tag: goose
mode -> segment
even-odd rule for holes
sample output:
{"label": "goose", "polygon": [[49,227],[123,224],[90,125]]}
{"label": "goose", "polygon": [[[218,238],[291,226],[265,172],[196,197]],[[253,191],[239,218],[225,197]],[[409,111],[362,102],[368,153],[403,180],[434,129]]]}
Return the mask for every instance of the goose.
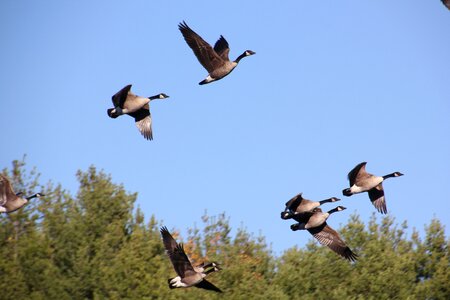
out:
{"label": "goose", "polygon": [[450,10],[450,0],[441,0],[444,5]]}
{"label": "goose", "polygon": [[291,230],[295,231],[300,230],[306,230],[316,238],[319,242],[319,243],[328,247],[334,252],[350,261],[356,261],[357,255],[346,245],[337,232],[328,225],[326,221],[331,214],[335,212],[345,210],[346,208],[342,206],[337,206],[337,207],[325,213],[322,212],[321,208],[317,207],[311,211],[298,214],[291,214],[290,216],[299,223],[291,225]]}
{"label": "goose", "polygon": [[186,254],[183,245],[176,242],[166,227],[161,227],[160,231],[166,251],[178,276],[168,279],[169,289],[180,288],[185,288],[193,286],[222,293],[222,291],[204,278],[210,273],[221,270],[216,262],[208,263],[203,263],[194,267],[193,267]]}
{"label": "goose", "polygon": [[343,195],[348,196],[364,192],[368,192],[369,197],[372,203],[379,212],[383,214],[387,214],[387,210],[382,183],[387,178],[403,176],[403,174],[399,172],[395,172],[382,176],[376,176],[366,172],[365,165],[366,167],[367,162],[362,162],[353,168],[348,174],[348,179],[350,183],[350,188],[343,189]]}
{"label": "goose", "polygon": [[325,203],[329,203],[333,202],[340,201],[340,199],[335,197],[332,197],[324,200],[318,201],[313,201],[306,199],[302,197],[302,193],[299,193],[288,201],[285,205],[286,207],[285,211],[281,213],[281,218],[284,219],[289,216],[289,212],[296,213],[301,213],[313,210],[315,208]]}
{"label": "goose", "polygon": [[229,45],[225,38],[221,35],[215,44],[213,48],[188,26],[184,20],[182,23],[179,23],[178,27],[187,43],[194,53],[201,65],[207,70],[209,74],[203,81],[199,82],[199,86],[208,83],[219,80],[231,73],[238,64],[242,58],[256,54],[253,50],[246,50],[233,61],[230,61],[228,56],[229,52]]}
{"label": "goose", "polygon": [[12,186],[10,182],[7,177],[0,173],[0,213],[10,213],[15,211],[19,209],[29,202],[32,198],[39,198],[46,195],[42,193],[35,193],[34,195],[27,197],[23,197],[23,192],[14,193]]}
{"label": "goose", "polygon": [[131,92],[132,84],[126,86],[114,95],[112,96],[112,100],[114,107],[107,110],[108,117],[116,118],[123,114],[127,114],[135,119],[135,124],[140,132],[148,141],[153,139],[151,114],[149,109],[150,101],[157,99],[165,99],[170,97],[163,93],[158,94],[150,97],[144,97],[138,96]]}

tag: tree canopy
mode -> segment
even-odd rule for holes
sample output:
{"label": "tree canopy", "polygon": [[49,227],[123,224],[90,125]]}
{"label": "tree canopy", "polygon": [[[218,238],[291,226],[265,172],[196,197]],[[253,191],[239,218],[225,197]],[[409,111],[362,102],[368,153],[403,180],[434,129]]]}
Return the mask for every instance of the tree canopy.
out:
{"label": "tree canopy", "polygon": [[[450,271],[449,240],[446,236],[444,227],[438,219],[431,219],[422,238],[416,230],[408,237],[406,221],[399,225],[391,215],[378,219],[375,215],[365,224],[356,213],[338,230],[344,239],[359,256],[358,262],[350,263],[312,239],[305,247],[288,249],[278,257],[272,253],[263,236],[255,236],[241,226],[233,236],[228,216],[224,213],[217,216],[203,215],[201,228],[189,228],[187,237],[180,236],[177,224],[161,224],[154,215],[146,218],[141,210],[135,207],[137,193],[128,193],[122,185],[114,183],[110,176],[92,166],[87,170],[78,172],[79,189],[74,197],[61,186],[51,182],[39,187],[39,173],[35,170],[28,171],[23,161],[13,161],[12,169],[3,171],[11,180],[16,190],[28,193],[41,189],[47,196],[31,202],[17,212],[0,215],[0,247],[3,258],[0,262],[0,280],[1,299],[380,299],[450,299]],[[164,249],[159,232],[160,225],[167,225],[178,241],[183,243],[192,262],[219,261],[224,270],[212,274],[208,279],[225,292],[221,294],[194,288],[170,290],[166,281],[175,274]]]}

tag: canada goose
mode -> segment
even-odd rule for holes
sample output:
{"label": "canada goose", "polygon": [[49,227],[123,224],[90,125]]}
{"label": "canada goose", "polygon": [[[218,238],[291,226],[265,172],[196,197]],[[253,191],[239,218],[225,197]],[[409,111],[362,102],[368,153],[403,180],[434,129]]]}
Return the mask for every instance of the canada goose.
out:
{"label": "canada goose", "polygon": [[166,251],[178,276],[173,278],[168,279],[168,284],[171,289],[178,288],[185,288],[193,286],[218,292],[222,292],[221,290],[204,278],[211,273],[220,270],[217,263],[203,263],[195,267],[193,267],[185,252],[182,244],[178,244],[172,236],[166,227],[161,227],[160,231]]}
{"label": "canada goose", "polygon": [[450,0],[441,0],[444,5],[450,10]]}
{"label": "canada goose", "polygon": [[121,115],[127,114],[135,119],[135,123],[140,132],[148,140],[153,140],[152,127],[152,122],[149,105],[151,100],[170,98],[166,94],[162,93],[149,97],[141,97],[134,94],[130,91],[132,84],[126,86],[114,95],[112,96],[112,100],[114,107],[107,110],[108,117],[115,118]]}
{"label": "canada goose", "polygon": [[33,195],[28,197],[23,197],[23,192],[14,193],[12,186],[10,182],[6,176],[0,174],[0,213],[4,212],[9,213],[13,212],[19,209],[25,205],[30,200],[34,198],[39,198],[45,195],[42,193],[37,193]]}
{"label": "canada goose", "polygon": [[399,172],[394,172],[390,174],[383,176],[376,176],[366,172],[365,166],[367,162],[362,162],[353,168],[348,174],[348,178],[350,183],[350,188],[343,189],[343,195],[348,196],[355,194],[364,192],[368,192],[370,200],[379,212],[383,214],[387,214],[387,210],[382,183],[385,179],[393,177],[398,177],[404,175]]}
{"label": "canada goose", "polygon": [[354,261],[357,259],[357,255],[350,249],[340,237],[338,233],[325,222],[332,213],[346,209],[344,206],[338,206],[337,207],[325,213],[318,207],[312,211],[298,214],[298,215],[293,214],[291,215],[298,223],[291,225],[291,230],[295,231],[298,230],[307,230],[323,245],[328,246],[331,250],[350,261]]}
{"label": "canada goose", "polygon": [[246,50],[233,61],[230,61],[228,56],[229,52],[229,44],[222,35],[220,37],[215,44],[213,48],[195,32],[183,21],[178,27],[187,43],[194,53],[201,65],[207,70],[209,74],[203,81],[199,82],[200,85],[206,84],[220,79],[228,75],[237,65],[242,58],[253,55],[256,53],[250,50]]}
{"label": "canada goose", "polygon": [[300,213],[313,210],[315,208],[325,203],[332,202],[340,201],[340,199],[335,197],[332,197],[324,200],[318,201],[313,201],[306,199],[302,197],[302,193],[299,193],[288,201],[285,205],[286,206],[285,211],[281,213],[281,219],[285,219],[289,216],[289,212],[296,213]]}

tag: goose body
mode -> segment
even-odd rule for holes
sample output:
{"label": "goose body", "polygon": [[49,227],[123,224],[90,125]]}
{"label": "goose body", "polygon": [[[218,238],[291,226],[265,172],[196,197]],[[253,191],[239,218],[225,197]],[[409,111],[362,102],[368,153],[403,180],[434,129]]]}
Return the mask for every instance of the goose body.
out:
{"label": "goose body", "polygon": [[221,270],[216,262],[208,263],[203,263],[194,267],[193,267],[186,254],[183,245],[176,242],[166,227],[162,227],[160,231],[163,241],[164,246],[168,255],[178,276],[168,279],[169,288],[185,288],[194,286],[197,287],[218,292],[222,292],[222,291],[204,278],[210,273]]}
{"label": "goose body", "polygon": [[150,101],[157,99],[165,99],[170,97],[163,93],[149,97],[141,97],[131,92],[132,84],[126,86],[112,96],[112,100],[114,107],[107,110],[108,117],[116,118],[124,114],[126,114],[134,118],[137,127],[140,132],[147,140],[153,140],[152,124],[152,120],[150,112]]}
{"label": "goose body", "polygon": [[178,27],[185,40],[194,53],[201,65],[208,71],[208,76],[198,84],[202,85],[219,80],[231,73],[242,58],[255,54],[255,52],[250,50],[245,51],[233,61],[230,61],[228,54],[229,54],[229,44],[222,35],[214,45],[214,48],[195,32],[183,21]]}
{"label": "goose body", "polygon": [[334,252],[350,261],[354,261],[357,259],[357,255],[346,245],[337,232],[328,225],[326,221],[332,213],[346,209],[344,206],[339,206],[325,213],[318,207],[311,211],[292,216],[298,223],[291,225],[291,229],[294,231],[301,230],[307,230],[315,238],[319,241],[319,243],[328,247]]}
{"label": "goose body", "polygon": [[343,195],[348,196],[359,193],[368,192],[370,200],[379,212],[383,214],[387,214],[387,209],[382,182],[388,178],[402,176],[403,174],[399,172],[395,172],[382,176],[376,176],[367,172],[365,168],[367,162],[362,162],[353,168],[348,174],[348,179],[350,183],[350,188],[343,189]]}
{"label": "goose body", "polygon": [[309,211],[311,211],[325,203],[340,201],[340,199],[335,197],[332,197],[324,200],[318,201],[314,201],[306,199],[302,197],[302,193],[299,193],[288,201],[285,205],[286,205],[285,211],[281,213],[281,218],[284,219],[288,218],[291,213],[296,214],[303,213]]}
{"label": "goose body", "polygon": [[10,213],[15,211],[21,208],[29,202],[29,200],[43,196],[45,195],[41,193],[37,193],[31,196],[27,197],[23,197],[23,193],[15,193],[10,182],[6,176],[0,174],[0,213]]}

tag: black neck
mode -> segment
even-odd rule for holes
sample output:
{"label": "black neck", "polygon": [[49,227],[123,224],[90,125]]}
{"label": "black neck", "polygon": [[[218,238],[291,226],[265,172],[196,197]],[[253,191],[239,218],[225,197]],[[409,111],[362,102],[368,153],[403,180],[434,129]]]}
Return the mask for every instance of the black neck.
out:
{"label": "black neck", "polygon": [[153,95],[155,96],[147,97],[151,100],[160,99],[160,95],[159,94],[157,95]]}
{"label": "black neck", "polygon": [[338,208],[337,206],[336,208],[329,210],[328,213],[331,214],[340,210]]}
{"label": "black neck", "polygon": [[212,267],[209,269],[204,271],[203,273],[205,274],[209,274],[216,271],[214,267]]}
{"label": "black neck", "polygon": [[392,177],[396,177],[396,173],[394,172],[395,173],[391,173],[381,177],[383,177],[383,179],[391,178]]}
{"label": "black neck", "polygon": [[247,56],[245,51],[244,53],[243,53],[236,58],[235,61],[236,63],[240,63],[238,62],[243,58]]}
{"label": "black neck", "polygon": [[325,203],[332,202],[333,202],[332,198],[330,198],[323,200],[319,201],[319,202],[321,205]]}
{"label": "black neck", "polygon": [[25,198],[28,200],[32,200],[31,199],[39,197],[38,194],[35,194],[33,195]]}

